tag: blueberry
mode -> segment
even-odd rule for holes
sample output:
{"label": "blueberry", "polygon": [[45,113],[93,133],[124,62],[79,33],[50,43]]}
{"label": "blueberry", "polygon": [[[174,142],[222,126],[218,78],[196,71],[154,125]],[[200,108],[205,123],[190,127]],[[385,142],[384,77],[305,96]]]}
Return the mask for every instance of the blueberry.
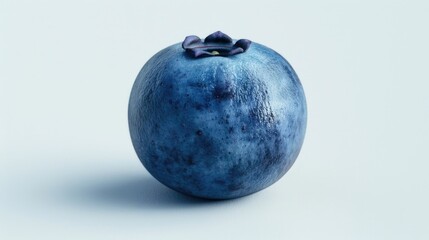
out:
{"label": "blueberry", "polygon": [[139,158],[148,171],[160,182],[177,191],[197,197],[212,199],[227,199],[241,197],[261,190],[273,184],[287,172],[298,156],[304,139],[307,116],[306,102],[302,86],[295,72],[287,61],[280,55],[266,46],[244,39],[234,40],[222,32],[215,32],[203,40],[195,36],[189,36],[181,43],[175,44],[162,50],[153,56],[143,67],[136,79],[130,97],[128,115],[132,142]]}

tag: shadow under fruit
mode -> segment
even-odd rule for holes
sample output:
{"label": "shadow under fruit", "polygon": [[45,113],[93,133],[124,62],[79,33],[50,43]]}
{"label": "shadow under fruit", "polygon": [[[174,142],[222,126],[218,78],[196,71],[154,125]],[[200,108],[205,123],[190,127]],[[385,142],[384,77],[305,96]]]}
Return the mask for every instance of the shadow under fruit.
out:
{"label": "shadow under fruit", "polygon": [[289,63],[280,55],[268,47],[243,39],[237,41],[220,32],[215,32],[203,40],[195,36],[188,36],[182,44],[178,43],[162,50],[153,56],[143,67],[137,77],[132,89],[129,104],[129,125],[132,141],[138,156],[145,167],[157,180],[176,191],[193,196],[212,199],[231,199],[251,194],[269,186],[281,178],[290,168],[298,156],[304,139],[307,116],[305,96],[299,79]]}

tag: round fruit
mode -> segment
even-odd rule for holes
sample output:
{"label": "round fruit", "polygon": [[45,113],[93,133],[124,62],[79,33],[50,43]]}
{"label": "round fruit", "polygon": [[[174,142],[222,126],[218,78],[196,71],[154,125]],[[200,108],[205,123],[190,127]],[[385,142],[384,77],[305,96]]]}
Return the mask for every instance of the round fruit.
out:
{"label": "round fruit", "polygon": [[305,98],[301,83],[292,67],[283,57],[268,47],[242,39],[237,41],[220,32],[215,32],[203,40],[195,36],[188,36],[182,44],[176,44],[162,50],[155,55],[144,65],[137,78],[132,89],[129,105],[129,126],[133,145],[142,163],[155,178],[167,186],[182,193],[198,197],[213,199],[226,199],[244,196],[266,188],[281,178],[290,168],[299,154],[305,134],[307,114]]}

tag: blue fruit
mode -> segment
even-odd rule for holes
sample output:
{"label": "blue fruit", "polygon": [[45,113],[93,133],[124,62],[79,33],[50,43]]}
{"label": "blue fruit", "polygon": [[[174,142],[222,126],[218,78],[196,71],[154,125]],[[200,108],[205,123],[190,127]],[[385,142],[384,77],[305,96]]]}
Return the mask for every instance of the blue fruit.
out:
{"label": "blue fruit", "polygon": [[195,36],[188,36],[182,44],[175,44],[160,51],[145,64],[137,77],[132,90],[129,105],[129,126],[133,145],[142,163],[155,178],[167,186],[182,193],[198,197],[213,199],[225,199],[241,197],[266,188],[281,178],[290,168],[299,154],[305,134],[307,113],[305,97],[301,83],[292,67],[283,57],[268,47],[243,39],[236,41],[221,32],[217,32],[207,37],[204,41]]}

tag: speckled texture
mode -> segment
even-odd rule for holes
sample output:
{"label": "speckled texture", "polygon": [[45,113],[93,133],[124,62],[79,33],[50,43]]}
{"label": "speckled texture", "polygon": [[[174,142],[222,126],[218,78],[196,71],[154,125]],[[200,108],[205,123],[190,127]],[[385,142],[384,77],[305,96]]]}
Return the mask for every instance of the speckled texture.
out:
{"label": "speckled texture", "polygon": [[162,183],[177,191],[194,196],[212,199],[226,199],[244,196],[266,188],[282,177],[290,168],[299,154],[305,134],[307,113],[304,93],[298,77],[288,62],[276,52],[260,44],[252,43],[245,53],[224,57],[194,58],[186,54],[179,43],[167,48],[154,55],[144,66],[137,77],[132,90],[129,105],[129,125],[133,145],[142,163],[151,174]]}

